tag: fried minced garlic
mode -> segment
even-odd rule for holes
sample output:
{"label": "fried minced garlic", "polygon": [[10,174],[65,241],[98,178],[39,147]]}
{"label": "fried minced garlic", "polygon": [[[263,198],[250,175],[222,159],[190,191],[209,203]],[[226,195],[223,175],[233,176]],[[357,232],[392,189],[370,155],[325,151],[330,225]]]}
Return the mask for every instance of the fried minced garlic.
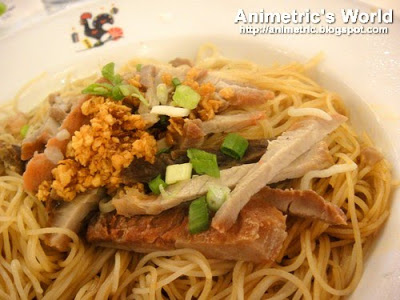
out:
{"label": "fried minced garlic", "polygon": [[39,186],[37,194],[37,198],[42,201],[46,201],[49,199],[50,195],[51,182],[47,180],[44,180]]}
{"label": "fried minced garlic", "polygon": [[228,87],[229,88],[224,88],[219,91],[219,95],[223,98],[227,100],[228,100],[234,97],[235,95],[235,93],[233,89]]}
{"label": "fried minced garlic", "polygon": [[142,84],[140,82],[140,74],[135,74],[135,76],[129,79],[128,82],[130,84],[133,86],[138,87],[136,88],[141,88],[142,86]]}
{"label": "fried minced garlic", "polygon": [[77,194],[90,189],[104,186],[111,190],[116,190],[121,183],[120,172],[130,164],[134,157],[143,158],[150,163],[154,162],[157,149],[155,138],[145,131],[146,122],[138,115],[131,114],[131,109],[121,103],[99,97],[93,97],[82,105],[82,113],[90,117],[90,124],[82,126],[78,132],[77,130],[68,145],[66,154],[67,158],[58,163],[57,167],[52,172],[54,178],[51,187],[57,196],[67,201],[71,201]]}
{"label": "fried minced garlic", "polygon": [[167,128],[166,141],[168,145],[173,145],[178,143],[178,140],[179,136],[183,136],[183,133],[184,119],[180,117],[171,117],[169,120],[169,124]]}
{"label": "fried minced garlic", "polygon": [[223,103],[220,100],[214,99],[215,87],[212,83],[207,83],[199,84],[196,80],[201,74],[201,70],[194,68],[189,70],[183,83],[184,84],[189,86],[197,92],[202,97],[197,107],[191,112],[190,117],[192,119],[199,118],[203,121],[212,119],[221,107]]}
{"label": "fried minced garlic", "polygon": [[172,85],[172,79],[173,79],[171,74],[167,73],[163,73],[161,77],[163,83],[167,85],[168,86]]}

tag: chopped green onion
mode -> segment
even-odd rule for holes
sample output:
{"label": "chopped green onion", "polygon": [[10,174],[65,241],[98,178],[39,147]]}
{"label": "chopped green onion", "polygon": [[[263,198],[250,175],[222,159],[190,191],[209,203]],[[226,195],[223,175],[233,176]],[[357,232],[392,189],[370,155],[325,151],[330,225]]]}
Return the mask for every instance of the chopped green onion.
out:
{"label": "chopped green onion", "polygon": [[206,174],[213,177],[219,178],[220,176],[220,171],[218,167],[217,160],[217,156],[214,154],[201,150],[192,148],[187,150],[187,154],[194,169],[198,174]]}
{"label": "chopped green onion", "polygon": [[142,68],[142,64],[138,64],[136,65],[136,69],[139,73],[140,72]]}
{"label": "chopped green onion", "polygon": [[195,200],[190,204],[189,211],[189,232],[192,234],[196,234],[205,231],[209,228],[210,223],[209,218],[209,214],[207,204],[204,196]]}
{"label": "chopped green onion", "polygon": [[156,155],[164,153],[169,153],[171,149],[171,147],[167,147],[163,148],[157,151]]}
{"label": "chopped green onion", "polygon": [[114,67],[115,69],[115,64],[112,62],[110,62],[102,68],[102,76],[108,80],[115,85],[120,84],[122,81],[121,75],[115,74]]}
{"label": "chopped green onion", "polygon": [[185,85],[179,85],[176,89],[172,99],[176,105],[189,109],[195,109],[197,106],[200,100],[201,96],[195,91],[190,87]]}
{"label": "chopped green onion", "polygon": [[247,149],[249,144],[247,140],[241,136],[235,133],[229,133],[225,138],[222,145],[221,146],[221,152],[233,158],[238,160],[242,158],[245,153]]}
{"label": "chopped green onion", "polygon": [[176,77],[175,76],[172,80],[173,85],[176,87],[180,85],[181,85],[181,84],[180,80]]}
{"label": "chopped green onion", "polygon": [[112,89],[111,93],[111,97],[115,100],[121,100],[125,97],[121,91],[120,86],[114,86]]}
{"label": "chopped green onion", "polygon": [[179,181],[186,180],[191,178],[192,170],[192,164],[190,163],[186,163],[182,164],[178,164],[172,165],[167,166],[166,170],[165,181],[168,185],[173,184]]}
{"label": "chopped green onion", "polygon": [[0,16],[4,14],[7,10],[7,7],[5,3],[1,2],[0,3]]}
{"label": "chopped green onion", "polygon": [[160,115],[159,118],[159,122],[161,126],[165,126],[165,127],[169,125],[169,117],[166,115]]}
{"label": "chopped green onion", "polygon": [[25,124],[25,126],[24,124],[20,130],[20,135],[24,138],[25,138],[27,134],[29,129],[29,125],[27,124]]}
{"label": "chopped green onion", "polygon": [[150,189],[154,194],[159,195],[161,193],[160,188],[161,185],[164,189],[167,185],[164,180],[161,179],[161,175],[158,175],[157,177],[150,181],[148,185]]}
{"label": "chopped green onion", "polygon": [[168,98],[168,92],[166,84],[162,83],[160,84],[158,84],[156,90],[157,99],[158,99],[160,103],[164,105],[167,104]]}
{"label": "chopped green onion", "polygon": [[125,84],[123,85],[119,85],[119,88],[121,92],[125,97],[130,96],[138,98],[144,105],[149,106],[149,104],[148,102],[141,93],[138,88],[137,88],[134,86]]}
{"label": "chopped green onion", "polygon": [[103,77],[107,79],[111,82],[113,81],[114,77],[114,70],[115,64],[112,62],[110,62],[103,67],[101,71]]}
{"label": "chopped green onion", "polygon": [[214,185],[210,185],[207,193],[206,198],[209,209],[215,212],[218,210],[227,199],[231,190],[228,187],[224,186]]}
{"label": "chopped green onion", "polygon": [[94,83],[92,84],[91,84],[83,90],[82,91],[83,94],[89,94],[101,96],[108,97],[111,95],[111,91],[113,87],[111,84],[105,83]]}

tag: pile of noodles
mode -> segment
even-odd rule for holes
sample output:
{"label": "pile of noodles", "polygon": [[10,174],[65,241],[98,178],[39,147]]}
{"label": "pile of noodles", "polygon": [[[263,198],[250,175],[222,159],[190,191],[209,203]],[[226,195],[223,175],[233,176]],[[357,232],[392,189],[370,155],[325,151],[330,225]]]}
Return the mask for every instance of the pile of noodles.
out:
{"label": "pile of noodles", "polygon": [[[288,236],[276,263],[271,266],[240,261],[236,262],[205,258],[201,253],[190,249],[156,252],[145,255],[120,250],[97,248],[88,244],[71,231],[47,227],[44,205],[33,196],[23,191],[22,177],[10,171],[0,179],[0,298],[5,299],[120,299],[258,299],[262,298],[275,299],[327,299],[338,299],[354,291],[363,273],[363,258],[374,237],[389,215],[389,196],[391,188],[390,166],[386,160],[381,161],[373,167],[360,163],[360,148],[373,145],[367,137],[358,136],[347,122],[328,136],[327,141],[336,164],[358,164],[357,170],[340,173],[328,178],[317,178],[311,181],[312,189],[329,201],[341,207],[348,217],[348,226],[331,226],[319,221],[308,219],[289,217],[287,223]],[[268,116],[255,127],[240,132],[247,138],[274,138],[286,130],[297,120],[288,116],[288,107],[311,107],[346,114],[346,109],[338,95],[324,89],[307,76],[307,71],[315,65],[316,61],[305,64],[294,63],[282,66],[263,67],[247,62],[229,60],[219,55],[213,46],[207,45],[200,49],[196,62],[197,67],[221,71],[221,76],[251,84],[258,87],[275,91],[276,97],[262,106]],[[46,247],[42,241],[46,233],[63,232],[72,238],[70,253],[59,253]],[[60,92],[63,96],[78,94],[93,78],[72,82]],[[30,113],[30,126],[36,126],[43,120],[48,104],[43,104]],[[21,143],[2,129],[0,140],[17,143]],[[299,179],[279,185],[281,187],[299,187],[300,183]],[[124,72],[133,69],[140,60],[135,60],[123,67]],[[2,111],[16,109],[12,104]]]}

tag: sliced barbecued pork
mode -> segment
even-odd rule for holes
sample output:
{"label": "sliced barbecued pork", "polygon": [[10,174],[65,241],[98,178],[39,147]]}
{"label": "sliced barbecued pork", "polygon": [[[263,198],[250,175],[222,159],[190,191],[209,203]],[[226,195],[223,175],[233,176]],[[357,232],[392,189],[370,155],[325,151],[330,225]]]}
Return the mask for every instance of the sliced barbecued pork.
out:
{"label": "sliced barbecued pork", "polygon": [[233,115],[216,115],[213,119],[206,121],[202,121],[199,119],[186,119],[183,128],[183,135],[179,137],[178,145],[180,149],[199,148],[203,144],[205,136],[212,133],[217,133],[226,132],[224,133],[236,132],[240,130],[257,124],[257,121],[266,118],[265,112],[255,111],[257,112],[252,112]]}
{"label": "sliced barbecued pork", "polygon": [[231,80],[225,79],[220,75],[218,71],[209,71],[201,78],[198,80],[202,83],[206,83],[209,82],[215,86],[218,95],[227,101],[228,105],[233,107],[248,106],[255,106],[263,104],[269,100],[273,99],[275,95],[273,91],[259,89],[253,86],[244,85],[243,83]]}
{"label": "sliced barbecued pork", "polygon": [[261,199],[256,199],[247,204],[240,213],[238,222],[227,232],[221,233],[212,228],[201,233],[192,235],[188,230],[188,208],[184,205],[167,210],[156,216],[136,216],[129,218],[112,213],[99,215],[91,220],[87,232],[86,237],[89,242],[102,246],[131,250],[144,253],[160,250],[167,250],[183,248],[191,248],[199,251],[209,258],[250,261],[258,263],[265,263],[272,264],[277,256],[287,235],[286,231],[285,218],[282,213]]}
{"label": "sliced barbecued pork", "polygon": [[245,87],[234,84],[229,84],[222,81],[217,83],[216,88],[219,92],[219,95],[229,103],[229,106],[237,107],[244,106],[254,106],[261,105],[270,100],[274,98],[275,94],[271,91],[267,90],[263,90],[250,87]]}
{"label": "sliced barbecued pork", "polygon": [[[124,184],[131,184],[139,182],[149,182],[160,174],[164,174],[168,165],[187,163],[189,160],[186,150],[174,150],[169,153],[164,153],[157,155],[154,164],[150,163],[141,158],[133,160],[127,168],[123,169],[121,174]],[[220,146],[212,147],[200,147],[200,149],[213,154],[216,154],[219,168],[224,169],[239,165],[253,163],[259,160],[266,150],[268,143],[268,139],[262,139],[258,140],[249,140],[249,145],[245,154],[241,160],[234,159],[225,155],[219,150]]]}
{"label": "sliced barbecued pork", "polygon": [[[68,229],[78,234],[82,227],[84,219],[87,217],[90,212],[96,210],[96,209],[101,198],[101,192],[100,194],[97,189],[80,194],[73,200],[69,202],[61,201],[61,204],[53,208],[49,213],[50,216],[49,221],[49,226],[59,228]],[[50,234],[46,237],[45,241],[47,245],[60,251],[66,251],[70,248],[68,246],[71,240],[67,235],[60,233],[53,233],[55,234]]]}
{"label": "sliced barbecued pork", "polygon": [[202,128],[205,134],[213,133],[228,132],[235,132],[247,127],[251,126],[256,125],[258,121],[266,118],[265,112],[259,111],[254,112],[244,113],[232,115],[217,115],[212,120],[206,121],[202,123]]}
{"label": "sliced barbecued pork", "polygon": [[21,150],[20,146],[7,143],[3,141],[0,141],[0,176],[5,174],[6,170],[8,169],[12,171],[22,175],[25,166],[24,162],[20,159],[21,154]]}
{"label": "sliced barbecued pork", "polygon": [[[229,106],[235,107],[246,106],[255,106],[263,104],[269,100],[273,99],[275,96],[274,91],[259,89],[253,86],[245,85],[240,82],[223,78],[218,71],[199,70],[197,78],[194,79],[201,83],[210,83],[214,85],[216,89],[216,92],[214,98],[224,102],[223,108],[227,108]],[[178,60],[172,61],[173,66],[165,65],[145,65],[135,74],[140,74],[141,78],[141,84],[147,88],[146,97],[150,104],[150,108],[158,102],[156,95],[156,88],[159,83],[162,83],[162,75],[167,74],[177,78],[182,82],[185,80],[187,73],[190,69],[190,61],[176,59]],[[148,112],[148,107],[141,105],[139,113]]]}
{"label": "sliced barbecued pork", "polygon": [[329,202],[312,190],[297,190],[289,189],[291,190],[273,189],[269,187],[264,187],[251,198],[253,199],[261,199],[265,201],[269,204],[277,208],[281,211],[288,214],[303,217],[309,217],[323,221],[330,224],[345,225],[347,218],[341,209],[335,205]]}
{"label": "sliced barbecued pork", "polygon": [[267,151],[257,164],[239,184],[235,188],[213,218],[212,225],[214,228],[222,232],[228,230],[235,222],[240,211],[253,195],[264,187],[278,174],[300,156],[305,153],[341,124],[348,119],[344,116],[337,114],[331,116],[331,120],[326,120],[318,118],[308,118],[293,124],[292,128],[285,132],[269,144]]}
{"label": "sliced barbecued pork", "polygon": [[[158,214],[163,211],[178,205],[184,202],[192,200],[201,196],[207,193],[209,185],[223,185],[232,188],[234,187],[245,178],[249,171],[253,169],[257,164],[245,164],[220,171],[220,178],[216,178],[206,175],[196,176],[189,180],[179,182],[166,188],[166,194],[158,196],[154,195],[147,195],[136,191],[132,191],[126,195],[112,200],[113,205],[115,206],[118,213],[125,216],[130,216],[142,214]],[[322,142],[313,147],[310,151],[311,153],[305,153],[282,171],[283,177],[279,174],[268,183],[277,182],[280,178],[281,180],[301,177],[309,171],[323,169],[332,165],[332,159],[329,154],[326,143]],[[301,165],[303,169],[296,167]]]}
{"label": "sliced barbecued pork", "polygon": [[45,180],[49,180],[52,178],[51,171],[57,164],[61,160],[63,159],[65,154],[67,145],[75,131],[79,130],[80,127],[89,122],[89,118],[82,113],[81,108],[82,104],[89,98],[86,96],[82,96],[72,108],[70,112],[63,121],[56,135],[48,140],[44,153],[37,153],[31,158],[26,167],[26,169],[23,175],[24,185],[25,189],[31,192],[36,192],[41,182]]}

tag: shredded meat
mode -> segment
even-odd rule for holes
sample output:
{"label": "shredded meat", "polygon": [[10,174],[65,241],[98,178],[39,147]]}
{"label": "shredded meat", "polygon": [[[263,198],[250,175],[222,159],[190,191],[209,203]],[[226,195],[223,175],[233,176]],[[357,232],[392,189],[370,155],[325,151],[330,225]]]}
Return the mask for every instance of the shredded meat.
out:
{"label": "shredded meat", "polygon": [[[74,135],[67,148],[67,159],[60,162],[52,172],[54,180],[50,186],[58,197],[69,202],[78,194],[93,188],[104,186],[111,190],[116,190],[121,182],[120,172],[124,168],[128,167],[134,157],[143,159],[148,162],[153,163],[155,159],[156,149],[156,141],[153,136],[145,131],[146,123],[139,115],[133,115],[128,107],[116,102],[99,97],[93,97],[82,105],[82,113],[90,118],[90,124],[82,126]],[[41,193],[38,197],[42,195],[45,187],[41,187]]]}

